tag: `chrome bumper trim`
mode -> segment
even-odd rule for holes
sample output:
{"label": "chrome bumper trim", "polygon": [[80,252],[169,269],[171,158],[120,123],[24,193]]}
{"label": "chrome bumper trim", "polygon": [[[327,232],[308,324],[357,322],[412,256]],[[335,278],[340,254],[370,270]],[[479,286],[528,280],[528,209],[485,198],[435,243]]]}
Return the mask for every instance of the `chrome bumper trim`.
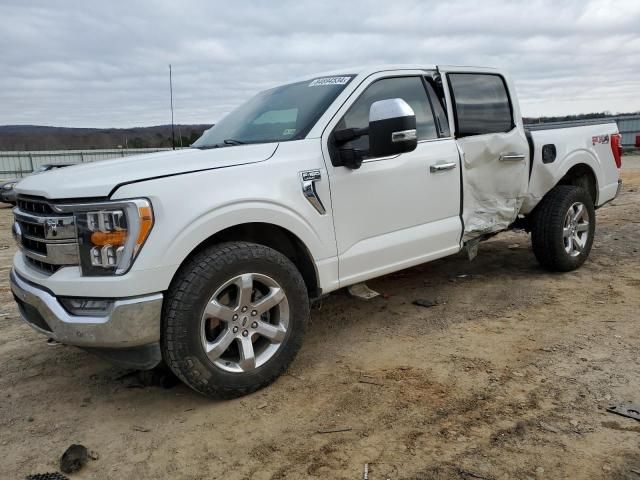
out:
{"label": "chrome bumper trim", "polygon": [[[20,244],[19,249],[28,257],[51,265],[64,266],[73,266],[79,264],[78,249],[78,245],[75,243],[48,243],[46,246],[47,254],[45,255],[29,249]],[[29,237],[23,235],[24,239]]]}
{"label": "chrome bumper trim", "polygon": [[[159,293],[143,296],[115,300],[106,316],[78,316],[69,314],[52,293],[22,279],[13,269],[10,275],[11,290],[19,301],[21,315],[27,324],[37,331],[65,344],[86,347],[126,348],[150,344],[160,341],[160,330],[163,295]],[[51,331],[37,325],[37,321],[30,317],[29,309],[22,307],[21,302],[37,311]]]}

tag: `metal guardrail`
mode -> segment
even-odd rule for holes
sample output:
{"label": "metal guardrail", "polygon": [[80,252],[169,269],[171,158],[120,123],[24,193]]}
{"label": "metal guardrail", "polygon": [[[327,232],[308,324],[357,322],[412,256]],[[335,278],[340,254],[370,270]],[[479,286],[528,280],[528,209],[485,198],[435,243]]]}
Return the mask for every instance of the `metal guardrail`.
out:
{"label": "metal guardrail", "polygon": [[112,149],[90,150],[68,150],[46,151],[0,151],[0,178],[21,178],[30,174],[42,165],[47,164],[67,164],[86,163],[101,160],[105,160],[155,152],[170,150],[170,148],[144,148],[140,149]]}

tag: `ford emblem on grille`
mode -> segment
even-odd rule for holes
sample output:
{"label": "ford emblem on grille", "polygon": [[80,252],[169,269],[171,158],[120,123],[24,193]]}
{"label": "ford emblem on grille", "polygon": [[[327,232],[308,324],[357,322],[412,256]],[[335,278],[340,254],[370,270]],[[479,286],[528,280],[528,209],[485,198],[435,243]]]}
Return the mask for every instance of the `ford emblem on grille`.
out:
{"label": "ford emblem on grille", "polygon": [[46,220],[46,229],[47,231],[46,238],[52,237],[56,237],[57,235],[58,221],[55,219],[50,218]]}

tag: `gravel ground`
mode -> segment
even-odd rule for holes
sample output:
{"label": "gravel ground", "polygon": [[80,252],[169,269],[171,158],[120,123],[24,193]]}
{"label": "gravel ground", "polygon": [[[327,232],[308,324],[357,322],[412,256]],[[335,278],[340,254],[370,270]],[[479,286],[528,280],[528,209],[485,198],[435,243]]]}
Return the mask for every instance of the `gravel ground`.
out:
{"label": "gravel ground", "polygon": [[[525,233],[504,233],[481,245],[478,258],[471,263],[459,255],[376,279],[368,285],[384,295],[367,302],[351,299],[342,292],[333,293],[312,315],[312,323],[302,350],[288,373],[268,388],[242,399],[220,402],[206,400],[180,384],[172,388],[145,386],[138,378],[80,350],[67,346],[49,347],[43,338],[20,321],[7,282],[14,246],[9,234],[10,209],[0,211],[0,479],[16,479],[57,469],[59,457],[71,443],[81,443],[100,454],[72,479],[297,479],[301,478],[362,479],[364,465],[368,463],[369,479],[640,479],[640,422],[605,412],[609,405],[631,400],[640,403],[640,322],[640,214],[640,157],[625,157],[624,191],[614,202],[598,211],[598,225],[592,257],[578,272],[552,275],[538,268]],[[416,298],[439,302],[429,309],[411,304]]]}

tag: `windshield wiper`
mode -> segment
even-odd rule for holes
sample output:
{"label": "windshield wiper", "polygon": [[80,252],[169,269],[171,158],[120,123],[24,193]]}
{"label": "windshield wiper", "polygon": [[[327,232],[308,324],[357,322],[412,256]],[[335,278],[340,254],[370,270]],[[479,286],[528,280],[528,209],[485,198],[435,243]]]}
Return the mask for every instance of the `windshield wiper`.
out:
{"label": "windshield wiper", "polygon": [[219,144],[211,144],[213,145],[209,145],[193,147],[191,148],[196,148],[202,150],[212,149],[217,148],[221,148],[221,145]]}
{"label": "windshield wiper", "polygon": [[248,144],[248,142],[246,142],[234,139],[225,139],[222,143],[218,143],[209,145],[199,146],[194,147],[192,148],[197,148],[203,150],[208,149],[221,148],[227,145],[231,146]]}

